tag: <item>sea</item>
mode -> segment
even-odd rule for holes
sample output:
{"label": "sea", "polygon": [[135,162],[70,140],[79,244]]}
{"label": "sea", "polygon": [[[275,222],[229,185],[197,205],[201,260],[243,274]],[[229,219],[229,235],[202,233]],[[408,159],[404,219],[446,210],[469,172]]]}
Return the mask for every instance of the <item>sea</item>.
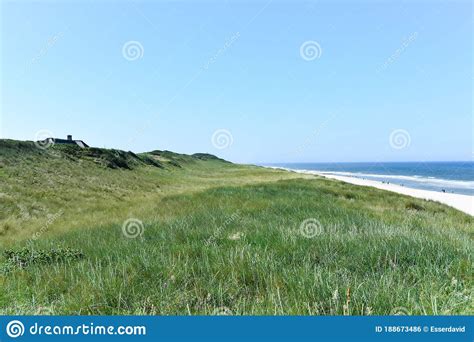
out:
{"label": "sea", "polygon": [[468,195],[474,195],[474,162],[470,161],[462,161],[460,162],[375,162],[353,163],[289,163],[267,164],[263,166],[277,167],[294,170],[303,171],[316,171],[320,173],[333,175],[348,176],[400,185],[411,188]]}

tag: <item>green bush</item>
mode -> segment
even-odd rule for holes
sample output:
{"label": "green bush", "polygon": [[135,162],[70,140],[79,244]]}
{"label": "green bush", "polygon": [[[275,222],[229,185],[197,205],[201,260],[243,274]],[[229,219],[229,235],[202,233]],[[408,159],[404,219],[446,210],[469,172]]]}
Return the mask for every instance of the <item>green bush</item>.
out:
{"label": "green bush", "polygon": [[84,254],[78,250],[70,248],[55,248],[48,250],[35,250],[25,247],[24,248],[17,250],[10,249],[3,252],[6,261],[2,268],[4,272],[16,269],[21,269],[36,264],[48,264],[48,265],[61,262],[77,260],[84,258]]}

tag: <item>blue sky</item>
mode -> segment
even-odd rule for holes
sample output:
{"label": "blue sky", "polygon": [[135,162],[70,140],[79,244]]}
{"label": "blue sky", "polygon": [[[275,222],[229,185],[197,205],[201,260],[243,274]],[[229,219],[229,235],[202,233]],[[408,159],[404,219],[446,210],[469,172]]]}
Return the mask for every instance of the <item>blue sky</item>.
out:
{"label": "blue sky", "polygon": [[97,147],[116,148],[138,152],[163,149],[186,153],[209,152],[233,161],[253,163],[288,162],[457,160],[471,160],[473,147],[472,92],[472,4],[468,1],[273,1],[150,1],[2,2],[1,25],[1,137],[33,141],[39,132],[49,131],[56,137],[73,136]]}

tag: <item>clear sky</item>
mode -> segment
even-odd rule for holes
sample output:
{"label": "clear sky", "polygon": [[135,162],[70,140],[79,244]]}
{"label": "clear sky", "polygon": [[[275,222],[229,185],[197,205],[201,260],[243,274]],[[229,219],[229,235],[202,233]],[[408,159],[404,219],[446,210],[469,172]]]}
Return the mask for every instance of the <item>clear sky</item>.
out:
{"label": "clear sky", "polygon": [[164,149],[185,153],[209,152],[233,161],[254,163],[287,162],[458,160],[472,160],[473,130],[472,5],[470,1],[265,1],[1,1],[1,138],[34,140],[39,131],[49,131],[57,138],[70,134],[94,146],[130,150],[137,152]]}

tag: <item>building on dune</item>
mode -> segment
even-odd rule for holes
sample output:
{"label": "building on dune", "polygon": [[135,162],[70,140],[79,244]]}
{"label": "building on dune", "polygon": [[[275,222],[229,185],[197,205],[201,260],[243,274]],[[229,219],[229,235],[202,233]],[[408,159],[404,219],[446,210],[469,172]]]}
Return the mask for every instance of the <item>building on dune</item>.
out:
{"label": "building on dune", "polygon": [[80,140],[74,140],[72,139],[72,135],[67,135],[67,139],[53,138],[51,137],[46,139],[40,142],[47,144],[45,143],[54,144],[67,144],[76,145],[82,148],[89,147],[84,141]]}

